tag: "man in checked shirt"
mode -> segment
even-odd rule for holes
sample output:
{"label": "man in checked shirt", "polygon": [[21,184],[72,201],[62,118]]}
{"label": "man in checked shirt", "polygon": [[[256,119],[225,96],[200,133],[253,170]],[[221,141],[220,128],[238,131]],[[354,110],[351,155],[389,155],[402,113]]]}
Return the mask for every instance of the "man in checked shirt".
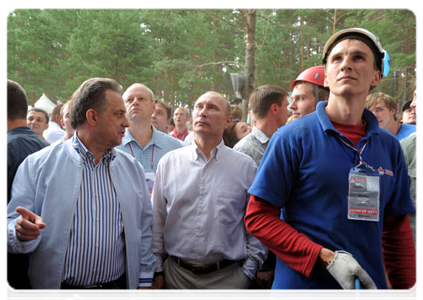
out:
{"label": "man in checked shirt", "polygon": [[[247,191],[253,181],[256,170],[256,164],[249,156],[235,151],[225,146],[222,139],[224,129],[231,124],[230,104],[221,94],[214,92],[207,92],[196,101],[193,113],[193,122],[194,142],[190,145],[167,153],[160,161],[157,169],[153,194],[154,217],[153,228],[153,251],[157,258],[157,266],[153,288],[188,289],[233,289],[248,288],[258,269],[266,258],[266,250],[260,242],[245,230],[243,219],[248,199]],[[168,258],[163,262],[166,253]]]}
{"label": "man in checked shirt", "polygon": [[128,155],[113,148],[121,142],[128,124],[124,102],[121,96],[122,88],[115,80],[103,78],[93,78],[84,82],[74,94],[72,101],[71,122],[75,132],[71,139],[46,148],[28,157],[18,169],[12,189],[12,197],[8,207],[8,251],[16,253],[31,253],[29,272],[30,281],[33,288],[42,289],[83,289],[92,288],[101,289],[150,287],[155,267],[155,258],[151,250],[151,237],[152,209],[143,169],[137,161]]}

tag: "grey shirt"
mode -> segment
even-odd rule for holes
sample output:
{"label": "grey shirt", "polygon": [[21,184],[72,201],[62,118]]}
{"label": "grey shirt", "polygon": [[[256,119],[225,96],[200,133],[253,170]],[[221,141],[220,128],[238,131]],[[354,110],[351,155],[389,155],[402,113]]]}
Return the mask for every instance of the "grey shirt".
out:
{"label": "grey shirt", "polygon": [[233,149],[249,156],[255,161],[258,167],[261,160],[268,145],[269,139],[261,130],[254,126],[251,133],[246,136],[242,139],[235,145]]}
{"label": "grey shirt", "polygon": [[417,272],[420,276],[420,131],[418,131],[405,138],[400,141],[405,160],[408,170],[408,176],[410,179],[410,190],[411,198],[416,208],[414,212],[410,214],[410,224],[413,231],[414,244],[416,249]]}

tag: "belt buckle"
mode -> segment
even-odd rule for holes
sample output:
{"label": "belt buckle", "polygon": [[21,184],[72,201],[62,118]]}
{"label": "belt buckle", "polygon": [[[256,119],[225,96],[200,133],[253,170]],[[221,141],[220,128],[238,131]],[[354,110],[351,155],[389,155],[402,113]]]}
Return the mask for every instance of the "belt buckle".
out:
{"label": "belt buckle", "polygon": [[85,287],[86,291],[86,292],[90,293],[91,292],[96,292],[101,295],[103,292],[103,284],[97,284],[95,285],[90,285]]}
{"label": "belt buckle", "polygon": [[215,267],[214,263],[213,265],[194,266],[191,267],[191,271],[194,273],[199,274],[204,274],[214,271],[218,269],[214,268]]}

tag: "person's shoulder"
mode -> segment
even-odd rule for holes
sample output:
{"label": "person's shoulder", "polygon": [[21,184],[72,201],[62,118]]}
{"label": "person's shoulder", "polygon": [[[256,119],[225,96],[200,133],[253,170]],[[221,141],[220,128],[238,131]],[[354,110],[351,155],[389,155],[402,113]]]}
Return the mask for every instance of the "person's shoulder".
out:
{"label": "person's shoulder", "polygon": [[407,147],[408,145],[415,144],[416,142],[417,132],[414,132],[407,137],[403,138],[400,142],[401,146],[403,147]]}
{"label": "person's shoulder", "polygon": [[303,137],[314,134],[319,128],[321,128],[317,114],[314,112],[310,114],[295,120],[288,124],[281,126],[274,134],[271,138],[293,137]]}
{"label": "person's shoulder", "polygon": [[60,143],[46,146],[44,146],[39,150],[27,156],[25,160],[27,164],[35,165],[47,163],[51,163],[57,161],[61,161],[63,157],[63,152],[66,151],[65,148],[65,142]]}
{"label": "person's shoulder", "polygon": [[250,132],[250,133],[237,142],[234,146],[233,149],[237,150],[239,148],[245,147],[244,146],[252,143],[255,142],[255,138],[252,132]]}
{"label": "person's shoulder", "polygon": [[227,155],[229,159],[229,162],[233,162],[235,164],[246,164],[251,165],[255,167],[257,165],[256,164],[252,158],[248,155],[235,149],[230,148],[226,146],[225,147],[225,152],[227,152],[226,156]]}
{"label": "person's shoulder", "polygon": [[184,146],[183,142],[182,142],[178,139],[171,136],[163,132],[157,130],[155,133],[156,135],[157,133],[158,138],[163,141],[167,144],[177,148],[182,147]]}
{"label": "person's shoulder", "polygon": [[412,124],[401,124],[401,126],[402,126],[409,129],[414,130],[416,130],[416,125]]}
{"label": "person's shoulder", "polygon": [[178,147],[164,154],[162,158],[161,157],[161,161],[172,160],[174,160],[178,158],[185,158],[187,155],[188,157],[193,150],[192,147],[192,145],[182,145],[182,147]]}

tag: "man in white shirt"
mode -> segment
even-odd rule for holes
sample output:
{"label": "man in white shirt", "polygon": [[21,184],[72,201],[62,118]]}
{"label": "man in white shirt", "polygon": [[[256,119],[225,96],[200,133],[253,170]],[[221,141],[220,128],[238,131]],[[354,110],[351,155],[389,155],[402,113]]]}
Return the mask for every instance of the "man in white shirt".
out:
{"label": "man in white shirt", "polygon": [[60,112],[63,105],[64,104],[58,104],[53,108],[50,119],[48,128],[44,131],[43,135],[46,140],[50,143],[52,143],[64,137],[65,132],[62,127],[61,124],[61,117]]}
{"label": "man in white shirt", "polygon": [[[232,288],[248,288],[258,269],[266,257],[266,251],[263,245],[245,230],[243,219],[248,199],[247,191],[255,176],[256,166],[251,158],[225,146],[222,139],[223,131],[232,121],[229,102],[220,94],[215,92],[207,92],[198,99],[194,106],[193,117],[194,142],[189,146],[178,149],[165,155],[158,165],[153,193],[154,218],[153,225],[153,252],[158,260],[153,287],[160,288],[204,289],[209,288],[225,289]],[[162,263],[166,253],[169,257]]]}

